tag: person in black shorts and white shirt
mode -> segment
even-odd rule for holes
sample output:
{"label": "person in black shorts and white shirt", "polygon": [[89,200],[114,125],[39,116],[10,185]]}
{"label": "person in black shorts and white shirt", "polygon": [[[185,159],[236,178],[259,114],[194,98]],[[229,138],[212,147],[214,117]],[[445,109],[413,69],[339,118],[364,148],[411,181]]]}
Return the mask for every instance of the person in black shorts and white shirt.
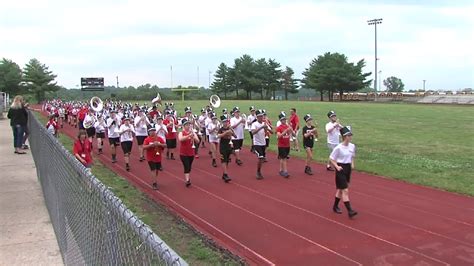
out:
{"label": "person in black shorts and white shirt", "polygon": [[144,139],[148,136],[148,132],[147,131],[150,124],[150,122],[146,116],[143,109],[139,109],[138,114],[135,118],[134,121],[134,125],[136,136],[140,157],[139,161],[141,162],[145,160],[144,153],[143,145]]}
{"label": "person in black shorts and white shirt", "polygon": [[[336,114],[334,111],[329,111],[327,115],[330,120],[326,125],[325,127],[327,135],[327,145],[330,153],[332,152],[335,147],[339,144],[340,140],[340,130],[342,127],[338,121]],[[333,171],[333,168],[331,167],[331,163],[332,162],[328,161],[326,169],[329,171]]]}
{"label": "person in black shorts and white shirt", "polygon": [[341,197],[347,209],[349,217],[351,218],[358,214],[356,211],[351,208],[349,197],[349,185],[351,176],[351,172],[354,167],[354,161],[356,149],[355,145],[351,143],[352,139],[352,133],[350,127],[344,127],[339,131],[343,138],[343,142],[337,145],[331,153],[329,158],[336,171],[335,179],[336,183],[336,190],[335,201],[333,207],[333,211],[338,214],[342,213],[338,206]]}
{"label": "person in black shorts and white shirt", "polygon": [[306,152],[306,163],[304,172],[309,175],[313,175],[313,173],[310,164],[313,158],[313,152],[314,142],[317,141],[318,136],[318,132],[315,126],[314,127],[313,119],[310,114],[306,114],[303,118],[306,124],[303,128],[302,134],[303,136],[303,147]]}
{"label": "person in black shorts and white shirt", "polygon": [[126,170],[128,171],[130,170],[129,159],[131,153],[133,142],[133,137],[135,133],[135,130],[133,126],[130,122],[130,118],[127,116],[124,117],[124,122],[120,127],[119,131],[121,147],[124,154],[124,160],[126,164]]}
{"label": "person in black shorts and white shirt", "polygon": [[248,129],[251,141],[252,142],[251,147],[251,152],[254,152],[253,141],[253,137],[251,128],[253,123],[256,121],[256,111],[254,106],[250,106],[249,109],[250,113],[247,117],[246,125],[246,129]]}
{"label": "person in black shorts and white shirt", "polygon": [[256,113],[257,121],[253,122],[251,128],[251,133],[253,137],[253,143],[254,151],[258,158],[257,170],[256,179],[263,179],[263,175],[261,173],[261,167],[265,160],[266,156],[266,142],[265,138],[266,132],[273,132],[269,127],[263,120],[263,115],[264,115],[263,111],[259,109]]}
{"label": "person in black shorts and white shirt", "polygon": [[116,155],[116,147],[120,145],[120,140],[119,129],[121,124],[119,119],[115,110],[111,110],[110,112],[110,116],[107,120],[106,127],[107,125],[107,131],[109,143],[111,149],[112,163],[116,163],[117,162]]}
{"label": "person in black shorts and white shirt", "polygon": [[235,152],[236,160],[237,165],[242,165],[242,162],[240,158],[240,150],[243,144],[244,134],[244,129],[246,121],[240,115],[240,111],[239,107],[235,107],[234,106],[233,111],[234,116],[230,119],[230,125],[233,130],[234,130],[235,136],[236,137],[232,137],[233,148]]}
{"label": "person in black shorts and white shirt", "polygon": [[220,127],[217,135],[220,140],[219,148],[221,156],[221,163],[223,171],[222,179],[227,183],[232,179],[228,176],[227,171],[228,165],[231,153],[232,153],[232,147],[230,143],[231,139],[236,136],[235,133],[230,126],[230,122],[227,116],[223,115],[222,114],[221,119],[222,127]]}
{"label": "person in black shorts and white shirt", "polygon": [[100,114],[97,119],[97,120],[94,125],[96,134],[97,141],[98,153],[99,155],[103,153],[103,139],[105,138],[105,134],[106,122],[103,116],[103,115]]}

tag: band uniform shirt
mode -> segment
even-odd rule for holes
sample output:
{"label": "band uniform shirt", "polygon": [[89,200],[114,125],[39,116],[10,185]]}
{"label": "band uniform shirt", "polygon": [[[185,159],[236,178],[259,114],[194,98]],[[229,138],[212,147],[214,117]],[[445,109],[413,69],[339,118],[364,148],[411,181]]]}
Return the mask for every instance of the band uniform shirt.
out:
{"label": "band uniform shirt", "polygon": [[56,135],[56,133],[59,127],[57,123],[54,119],[51,119],[47,122],[46,127],[46,128],[48,132],[49,133],[53,135]]}
{"label": "band uniform shirt", "polygon": [[339,126],[336,125],[336,123],[330,122],[328,122],[325,127],[327,134],[327,143],[332,144],[339,144],[340,133],[339,130]]}
{"label": "band uniform shirt", "polygon": [[120,136],[118,131],[120,126],[119,120],[117,117],[114,119],[113,120],[110,116],[107,120],[107,125],[106,123],[108,130],[107,129],[108,134],[108,138],[119,138]]}
{"label": "band uniform shirt", "polygon": [[135,127],[136,136],[148,136],[147,128],[147,124],[149,124],[148,118],[146,117],[147,116],[143,117],[143,122],[141,116],[138,116],[134,118],[134,123],[133,123]]}
{"label": "band uniform shirt", "polygon": [[[257,133],[253,135],[253,145],[264,146],[266,145],[265,135],[265,129],[262,129],[257,132]],[[252,131],[260,128],[266,124],[262,121],[262,123],[261,123],[257,121],[252,124],[251,129]]]}
{"label": "band uniform shirt", "polygon": [[208,132],[209,140],[210,142],[214,142],[214,143],[218,142],[218,136],[217,138],[218,130],[217,126],[218,127],[217,123],[214,123],[212,122],[208,124],[206,128]]}
{"label": "band uniform shirt", "polygon": [[299,118],[297,114],[295,113],[291,115],[289,121],[292,128],[295,132],[299,129]]}
{"label": "band uniform shirt", "polygon": [[205,125],[206,135],[209,135],[208,125],[211,123],[212,123],[212,118],[211,118],[208,116],[205,120]]}
{"label": "band uniform shirt", "polygon": [[[120,135],[120,142],[131,141],[133,142],[133,133],[135,133],[135,130],[132,124],[128,125],[122,124],[119,130],[121,134]],[[126,132],[129,128],[131,131]]]}
{"label": "band uniform shirt", "polygon": [[[163,148],[161,147],[157,147],[153,148],[150,148],[146,149],[146,160],[150,162],[161,162],[162,160],[162,152]],[[164,138],[157,136],[153,137],[149,136],[145,138],[143,145],[147,145],[151,144],[155,142],[159,142],[160,144],[164,144],[165,142]]]}
{"label": "band uniform shirt", "polygon": [[312,135],[305,137],[304,134],[306,134],[313,130],[316,127],[312,126],[308,126],[306,124],[303,128],[303,145],[306,147],[313,147],[314,141],[314,136]]}
{"label": "band uniform shirt", "polygon": [[[193,156],[195,155],[195,151],[192,147],[194,139],[192,137],[191,139],[185,140],[180,142],[180,155],[185,156]],[[181,132],[184,138],[185,137],[193,133],[190,132],[184,131],[183,131]],[[191,128],[190,130],[192,130]]]}
{"label": "band uniform shirt", "polygon": [[168,130],[167,126],[162,123],[163,124],[157,124],[159,123],[155,124],[155,128],[158,136],[164,139],[166,139],[167,133],[168,135]]}
{"label": "band uniform shirt", "polygon": [[340,143],[334,149],[330,155],[330,159],[334,160],[338,163],[345,164],[350,164],[355,156],[356,148],[354,144],[350,142],[347,146],[342,143]]}
{"label": "band uniform shirt", "polygon": [[[219,143],[220,141],[220,150],[229,150],[231,149],[230,142],[231,138],[229,137],[221,137]],[[218,134],[221,134],[231,129],[230,127],[226,128],[222,127],[218,130]]]}
{"label": "band uniform shirt", "polygon": [[244,138],[244,124],[241,123],[242,119],[243,119],[242,117],[236,118],[237,117],[232,117],[230,120],[230,126],[233,127],[238,124],[238,126],[234,128],[233,129],[236,136],[237,137],[232,137],[232,139],[236,139],[239,140]]}
{"label": "band uniform shirt", "polygon": [[173,132],[173,128],[174,126],[175,130],[176,131],[177,125],[177,121],[168,117],[163,122],[164,125],[166,125],[167,129],[166,139],[176,139],[177,135],[177,132],[175,132]]}
{"label": "band uniform shirt", "polygon": [[[280,135],[282,136],[278,138],[278,147],[283,148],[289,148],[290,146],[290,134],[286,133],[285,135]],[[290,126],[286,124],[281,124],[277,129],[277,133],[281,133],[280,134],[289,128],[290,128]]]}
{"label": "band uniform shirt", "polygon": [[249,132],[250,131],[252,130],[252,123],[255,119],[256,122],[256,116],[251,114],[250,113],[247,117],[247,123]]}
{"label": "band uniform shirt", "polygon": [[104,120],[99,119],[95,122],[94,126],[96,130],[96,133],[103,133],[105,132],[105,128],[106,124]]}

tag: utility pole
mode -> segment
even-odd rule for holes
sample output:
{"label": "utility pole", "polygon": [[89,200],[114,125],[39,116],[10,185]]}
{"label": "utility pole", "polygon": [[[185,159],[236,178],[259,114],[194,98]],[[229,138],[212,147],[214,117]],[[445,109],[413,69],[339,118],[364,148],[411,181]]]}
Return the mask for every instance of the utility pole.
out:
{"label": "utility pole", "polygon": [[119,87],[119,80],[117,75],[116,77],[116,82],[117,90]]}
{"label": "utility pole", "polygon": [[378,90],[381,91],[381,83],[382,79],[381,75],[382,71],[381,70],[377,73],[379,74],[378,78],[379,76],[379,82],[378,87],[379,85]]}
{"label": "utility pole", "polygon": [[375,76],[374,83],[374,87],[375,95],[377,95],[377,63],[378,59],[377,54],[377,24],[381,24],[382,22],[382,18],[378,19],[367,20],[368,25],[374,25],[375,31],[375,73],[374,71]]}
{"label": "utility pole", "polygon": [[423,80],[423,91],[425,91],[425,86],[426,80]]}

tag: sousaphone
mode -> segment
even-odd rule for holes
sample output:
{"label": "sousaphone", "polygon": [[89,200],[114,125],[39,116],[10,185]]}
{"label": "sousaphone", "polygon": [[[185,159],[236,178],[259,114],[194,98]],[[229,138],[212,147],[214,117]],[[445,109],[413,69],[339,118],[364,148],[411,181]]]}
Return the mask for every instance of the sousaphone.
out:
{"label": "sousaphone", "polygon": [[154,99],[153,98],[151,102],[154,104],[157,103],[160,105],[162,105],[161,102],[162,100],[159,92],[158,92],[156,97]]}
{"label": "sousaphone", "polygon": [[219,108],[220,104],[221,106],[221,101],[218,95],[211,95],[209,100],[210,104],[214,109]]}

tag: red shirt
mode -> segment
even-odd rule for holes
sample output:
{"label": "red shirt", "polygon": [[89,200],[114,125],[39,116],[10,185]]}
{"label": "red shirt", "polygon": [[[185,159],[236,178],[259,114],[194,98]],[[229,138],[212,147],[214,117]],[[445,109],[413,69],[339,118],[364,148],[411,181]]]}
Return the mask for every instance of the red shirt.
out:
{"label": "red shirt", "polygon": [[[147,161],[154,162],[161,162],[162,160],[162,154],[163,148],[161,147],[154,147],[156,148],[152,148],[146,149],[146,157]],[[162,144],[166,143],[165,142],[162,137],[158,136],[153,137],[149,136],[145,138],[143,145],[148,145],[156,141]]]}
{"label": "red shirt", "polygon": [[296,113],[295,113],[290,116],[290,124],[293,130],[296,131],[298,129],[299,123],[299,118]]}
{"label": "red shirt", "polygon": [[[180,155],[185,156],[192,156],[196,155],[194,153],[195,150],[192,147],[193,143],[193,139],[191,137],[191,139],[183,141],[180,142]],[[185,136],[192,134],[191,132],[183,131],[182,130],[182,135]]]}
{"label": "red shirt", "polygon": [[84,120],[86,115],[87,115],[88,111],[86,108],[82,108],[78,113],[77,115],[79,120],[83,121]]}
{"label": "red shirt", "polygon": [[[281,135],[279,139],[278,137],[278,147],[285,148],[289,148],[290,146],[290,135]],[[285,124],[281,124],[277,129],[277,133],[281,133],[286,130],[286,129],[290,127],[289,125]]]}
{"label": "red shirt", "polygon": [[59,126],[55,120],[54,119],[50,119],[47,123],[46,125],[46,129],[49,130],[49,127],[52,126],[53,126],[54,130],[54,133],[56,133],[59,128]]}
{"label": "red shirt", "polygon": [[[167,126],[167,134],[165,135],[166,139],[175,139],[177,138],[177,134],[176,132],[172,132],[173,124],[168,118],[163,121],[163,124]],[[176,131],[177,125],[177,121],[175,118],[174,123],[175,124],[174,126]]]}
{"label": "red shirt", "polygon": [[90,165],[92,162],[92,155],[91,157],[92,147],[91,142],[87,139],[85,139],[84,143],[80,143],[82,142],[80,140],[76,140],[75,144],[74,142],[73,151],[74,155],[78,154],[80,157],[86,161],[86,166]]}

